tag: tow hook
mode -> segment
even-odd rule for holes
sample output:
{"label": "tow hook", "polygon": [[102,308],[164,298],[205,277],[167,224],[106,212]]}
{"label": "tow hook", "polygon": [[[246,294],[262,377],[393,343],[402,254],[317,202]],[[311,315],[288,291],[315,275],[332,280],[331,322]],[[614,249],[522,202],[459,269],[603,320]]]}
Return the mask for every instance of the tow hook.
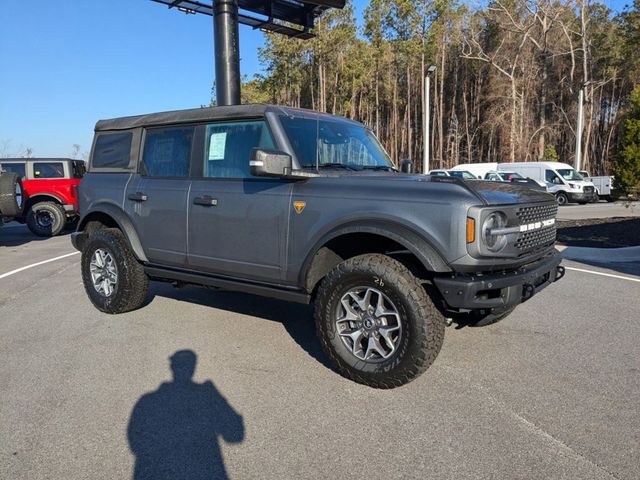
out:
{"label": "tow hook", "polygon": [[523,286],[522,301],[523,302],[529,299],[533,296],[535,292],[535,288],[533,285],[529,284],[524,284]]}
{"label": "tow hook", "polygon": [[564,277],[565,273],[565,267],[561,266],[557,266],[556,271],[556,273],[554,281],[555,282],[559,280]]}

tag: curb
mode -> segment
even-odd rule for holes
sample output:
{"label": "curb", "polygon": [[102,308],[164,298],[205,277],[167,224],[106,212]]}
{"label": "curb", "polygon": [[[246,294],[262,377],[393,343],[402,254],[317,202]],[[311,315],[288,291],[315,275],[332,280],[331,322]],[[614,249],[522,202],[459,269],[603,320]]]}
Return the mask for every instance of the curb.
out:
{"label": "curb", "polygon": [[569,260],[586,261],[590,261],[604,263],[617,263],[640,262],[640,246],[613,248],[602,248],[555,246],[561,253],[562,257]]}

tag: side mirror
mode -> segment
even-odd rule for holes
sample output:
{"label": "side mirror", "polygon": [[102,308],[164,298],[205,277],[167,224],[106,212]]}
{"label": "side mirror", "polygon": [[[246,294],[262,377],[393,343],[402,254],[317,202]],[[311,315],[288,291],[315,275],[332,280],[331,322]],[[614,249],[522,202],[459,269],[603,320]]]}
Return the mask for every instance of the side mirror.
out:
{"label": "side mirror", "polygon": [[403,173],[409,173],[407,174],[413,173],[413,163],[410,159],[405,159],[401,161],[400,166],[400,171]]}
{"label": "side mirror", "polygon": [[288,154],[277,150],[257,148],[253,148],[250,161],[250,174],[254,176],[283,177],[291,175],[292,165],[292,157]]}

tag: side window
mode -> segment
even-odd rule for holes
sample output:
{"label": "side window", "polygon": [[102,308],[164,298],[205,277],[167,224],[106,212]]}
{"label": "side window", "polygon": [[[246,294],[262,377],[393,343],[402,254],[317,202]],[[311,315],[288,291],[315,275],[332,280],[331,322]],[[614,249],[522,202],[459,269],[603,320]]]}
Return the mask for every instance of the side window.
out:
{"label": "side window", "polygon": [[123,133],[103,134],[99,135],[96,141],[92,158],[92,167],[99,168],[128,168],[130,161],[130,154],[133,134],[130,132]]}
{"label": "side window", "polygon": [[551,170],[546,170],[545,173],[545,178],[547,182],[560,185],[564,183],[562,181],[555,172]]}
{"label": "side window", "polygon": [[83,177],[86,172],[86,165],[84,161],[73,161],[72,164],[72,170],[73,178],[79,179],[83,178]]}
{"label": "side window", "polygon": [[275,147],[268,127],[264,121],[245,121],[214,124],[207,125],[205,139],[205,153],[203,173],[203,177],[226,178],[246,178],[251,176],[249,172],[249,163],[252,149],[259,147],[270,149]]}
{"label": "side window", "polygon": [[194,129],[193,127],[181,127],[179,128],[171,128],[153,129],[146,132],[143,155],[142,175],[157,177],[187,177],[189,174],[189,169]]}
{"label": "side window", "polygon": [[486,179],[492,181],[501,181],[501,179],[498,174],[494,173],[489,173],[486,175]]}
{"label": "side window", "polygon": [[55,178],[64,178],[64,167],[62,162],[53,162],[47,163],[39,162],[35,162],[33,165],[34,178],[50,179]]}
{"label": "side window", "polygon": [[0,170],[3,170],[8,172],[15,173],[20,176],[24,179],[25,175],[25,164],[23,163],[2,163],[4,164],[0,164]]}

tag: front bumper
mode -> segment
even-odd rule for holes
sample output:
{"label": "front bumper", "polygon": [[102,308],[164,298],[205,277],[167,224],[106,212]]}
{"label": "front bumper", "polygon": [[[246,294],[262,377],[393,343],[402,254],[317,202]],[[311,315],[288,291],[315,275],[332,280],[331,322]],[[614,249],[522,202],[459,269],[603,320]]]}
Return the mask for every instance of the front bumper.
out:
{"label": "front bumper", "polygon": [[555,249],[553,253],[535,262],[523,266],[516,270],[484,275],[477,275],[467,274],[442,277],[435,277],[433,281],[440,292],[448,308],[461,309],[488,309],[508,307],[522,303],[546,287],[564,276],[564,267],[560,267],[561,257]]}
{"label": "front bumper", "polygon": [[589,202],[593,202],[597,201],[597,195],[595,192],[596,191],[588,193],[580,192],[567,192],[567,196],[570,203]]}
{"label": "front bumper", "polygon": [[78,210],[75,205],[71,204],[64,204],[63,207],[67,216],[70,217],[77,216],[78,214]]}

